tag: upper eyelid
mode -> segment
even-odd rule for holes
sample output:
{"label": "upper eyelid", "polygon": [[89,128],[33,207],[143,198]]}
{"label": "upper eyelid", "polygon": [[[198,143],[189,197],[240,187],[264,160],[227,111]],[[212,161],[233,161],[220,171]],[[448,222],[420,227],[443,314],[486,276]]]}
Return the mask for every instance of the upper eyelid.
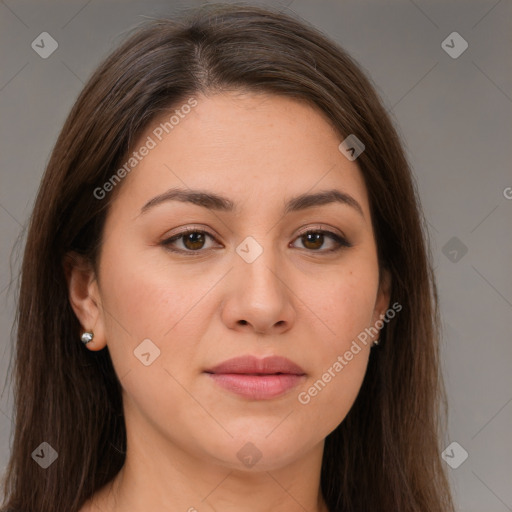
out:
{"label": "upper eyelid", "polygon": [[[322,223],[317,223],[306,227],[300,230],[300,232],[295,236],[299,236],[306,233],[310,231],[323,231],[347,239],[347,237],[342,230],[326,225]],[[202,232],[206,233],[216,239],[216,235],[212,233],[206,228],[202,226],[197,226],[193,224],[191,225],[185,226],[182,230],[176,233],[165,238],[167,239],[186,234],[190,232]]]}
{"label": "upper eyelid", "polygon": [[[320,225],[315,226],[310,226],[305,228],[298,233],[297,233],[296,237],[301,236],[310,232],[324,232],[327,234],[331,234],[342,238],[347,239],[347,238],[343,232],[338,233],[332,230],[334,228],[324,227]],[[210,236],[215,239],[218,237],[206,229],[201,227],[193,227],[187,227],[180,231],[174,234],[164,238],[164,241],[169,240],[174,238],[178,238],[191,232],[201,232],[206,234]]]}
{"label": "upper eyelid", "polygon": [[[350,247],[352,244],[343,233],[339,234],[332,230],[332,228],[322,227],[318,225],[316,226],[310,226],[305,228],[298,233],[293,240],[294,241],[298,238],[312,232],[321,232],[331,237],[331,239],[337,243],[341,241],[336,238],[338,238],[346,242],[346,246]],[[163,239],[162,243],[173,242],[182,239],[182,237],[190,233],[200,232],[205,234],[218,243],[217,237],[206,229],[192,226],[184,228],[183,230]],[[178,251],[194,253],[205,252],[202,250],[197,251],[182,249],[178,249]],[[318,251],[319,253],[324,251]]]}

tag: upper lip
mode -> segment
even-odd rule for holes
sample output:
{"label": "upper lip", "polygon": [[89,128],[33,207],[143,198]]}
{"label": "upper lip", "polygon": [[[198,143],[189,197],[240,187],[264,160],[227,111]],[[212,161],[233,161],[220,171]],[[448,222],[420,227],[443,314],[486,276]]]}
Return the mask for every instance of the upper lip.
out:
{"label": "upper lip", "polygon": [[227,360],[209,369],[205,370],[206,373],[225,374],[285,374],[304,375],[305,373],[301,367],[287,358],[279,356],[268,356],[263,358],[259,358],[251,355],[245,355]]}

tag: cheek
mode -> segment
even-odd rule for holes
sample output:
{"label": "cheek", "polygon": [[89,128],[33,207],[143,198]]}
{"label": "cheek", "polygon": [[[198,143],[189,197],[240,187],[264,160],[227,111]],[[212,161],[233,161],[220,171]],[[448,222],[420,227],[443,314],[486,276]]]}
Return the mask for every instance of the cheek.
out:
{"label": "cheek", "polygon": [[152,259],[117,245],[116,251],[105,251],[103,261],[102,292],[108,349],[123,389],[125,410],[134,417],[143,416],[148,420],[157,422],[164,431],[175,417],[186,416],[187,421],[173,422],[173,434],[186,437],[190,423],[204,424],[208,419],[204,410],[192,399],[188,389],[189,372],[194,368],[194,360],[206,326],[205,308],[210,303],[204,299],[219,277],[204,275],[192,276],[162,263],[163,257]]}
{"label": "cheek", "polygon": [[321,428],[324,435],[332,431],[346,416],[357,397],[365,375],[371,346],[369,340],[365,343],[364,331],[370,326],[374,308],[378,277],[371,267],[354,268],[338,280],[332,282],[327,291],[311,297],[311,304],[324,324],[328,326],[327,335],[316,338],[317,350],[311,353],[311,363],[312,375],[299,391],[297,398],[299,405],[307,412],[305,417],[322,419],[321,425],[316,422],[310,422],[313,428]]}
{"label": "cheek", "polygon": [[120,329],[133,338],[154,338],[159,341],[172,336],[172,332],[184,330],[201,308],[199,304],[218,279],[218,276],[187,272],[165,263],[168,261],[156,250],[151,252],[157,257],[126,248],[126,250],[117,250],[105,255],[103,262],[104,307],[114,318],[109,323],[109,327],[118,333]]}
{"label": "cheek", "polygon": [[300,390],[297,399],[303,421],[304,430],[309,430],[309,435],[313,438],[323,438],[330,434],[345,418],[355,402],[365,376],[370,348],[362,347],[349,362],[340,353],[341,361],[337,359],[338,355],[333,355],[330,360],[317,374],[313,375],[304,388]]}
{"label": "cheek", "polygon": [[[184,373],[192,367],[199,345],[207,328],[212,306],[208,294],[218,280],[218,275],[201,274],[193,275],[165,264],[165,259],[161,257],[151,260],[146,254],[143,258],[133,250],[122,250],[120,244],[115,251],[104,252],[102,283],[102,299],[108,347],[117,375],[121,377],[129,373],[132,381],[140,377],[141,381],[134,389],[135,393],[169,379],[166,369],[182,382]],[[150,360],[157,356],[147,369],[136,357],[140,353],[148,353]],[[154,368],[161,368],[157,374]]]}
{"label": "cheek", "polygon": [[366,371],[371,348],[369,343],[361,343],[357,337],[368,326],[367,319],[371,314],[370,309],[360,310],[355,302],[349,302],[344,309],[342,304],[338,309],[338,316],[332,317],[337,336],[330,342],[325,339],[320,341],[317,351],[317,355],[310,358],[315,361],[311,364],[312,371],[306,383],[297,392],[297,399],[298,407],[302,410],[305,423],[311,430],[310,435],[319,434],[325,437],[337,427],[344,419],[350,410],[360,390]]}
{"label": "cheek", "polygon": [[337,279],[330,279],[321,287],[316,288],[314,293],[309,294],[309,306],[327,328],[325,331],[331,343],[325,343],[325,353],[332,353],[332,349],[339,351],[344,351],[350,346],[350,342],[370,325],[374,311],[378,284],[378,274],[373,267],[360,265],[341,270]]}

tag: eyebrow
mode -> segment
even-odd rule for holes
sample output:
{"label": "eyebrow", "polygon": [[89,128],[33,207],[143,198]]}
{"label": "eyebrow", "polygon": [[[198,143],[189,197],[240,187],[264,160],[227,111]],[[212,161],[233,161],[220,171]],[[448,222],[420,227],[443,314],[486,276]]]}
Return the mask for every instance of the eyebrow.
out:
{"label": "eyebrow", "polygon": [[[141,208],[140,215],[145,213],[152,208],[167,201],[173,201],[188,202],[206,208],[222,212],[236,212],[235,203],[229,199],[214,193],[200,190],[185,189],[179,188],[171,188],[165,192],[151,199]],[[349,194],[333,189],[314,193],[306,193],[292,198],[286,201],[284,209],[284,214],[286,214],[333,203],[339,203],[350,206],[354,209],[364,218],[364,214],[361,205]]]}

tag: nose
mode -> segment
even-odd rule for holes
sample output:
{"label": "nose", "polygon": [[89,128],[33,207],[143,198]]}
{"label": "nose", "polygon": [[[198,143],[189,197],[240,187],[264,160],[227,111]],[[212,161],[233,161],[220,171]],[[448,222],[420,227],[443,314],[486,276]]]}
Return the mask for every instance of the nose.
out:
{"label": "nose", "polygon": [[234,330],[262,335],[273,335],[285,332],[291,328],[295,319],[294,297],[289,275],[285,271],[283,265],[278,265],[275,257],[271,250],[265,250],[254,262],[248,263],[238,256],[235,257],[235,266],[228,276],[227,290],[222,307],[222,318],[225,325]]}

